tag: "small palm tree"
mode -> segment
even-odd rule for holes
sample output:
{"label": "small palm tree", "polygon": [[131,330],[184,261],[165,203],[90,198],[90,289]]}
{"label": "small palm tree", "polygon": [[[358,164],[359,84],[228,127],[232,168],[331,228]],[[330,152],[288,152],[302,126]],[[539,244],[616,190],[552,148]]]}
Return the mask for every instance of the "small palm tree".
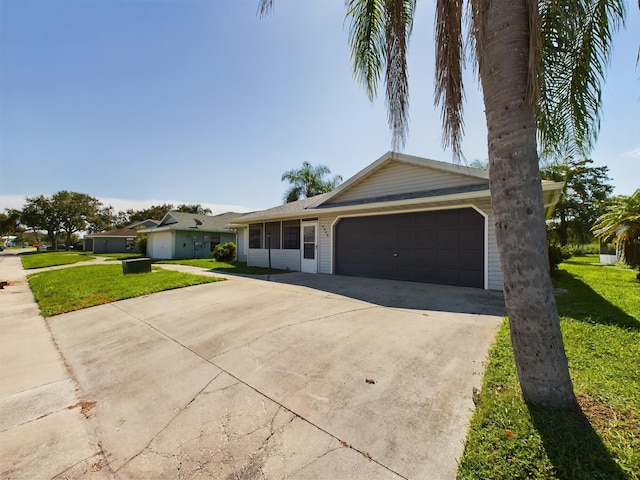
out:
{"label": "small palm tree", "polygon": [[622,260],[632,268],[640,268],[640,188],[631,196],[620,196],[615,198],[608,212],[599,217],[592,229],[596,236],[607,242],[613,242],[617,244],[618,250],[618,254]]}
{"label": "small palm tree", "polygon": [[298,170],[294,169],[288,171],[283,174],[281,180],[291,182],[291,187],[285,192],[284,199],[285,203],[289,203],[303,198],[307,198],[331,191],[339,185],[342,180],[342,176],[336,175],[329,179],[323,178],[331,173],[330,169],[324,165],[312,166],[309,162],[305,161],[301,169]]}

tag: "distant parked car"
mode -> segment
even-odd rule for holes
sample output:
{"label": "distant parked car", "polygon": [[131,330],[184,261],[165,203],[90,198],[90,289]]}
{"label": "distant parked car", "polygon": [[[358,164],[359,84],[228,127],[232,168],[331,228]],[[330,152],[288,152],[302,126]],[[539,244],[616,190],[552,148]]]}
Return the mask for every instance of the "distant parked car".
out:
{"label": "distant parked car", "polygon": [[[66,250],[66,245],[62,244],[57,244],[56,246],[58,250]],[[73,247],[72,245],[68,248],[73,249]]]}
{"label": "distant parked car", "polygon": [[0,251],[3,251],[4,250],[4,246],[2,245],[0,245]]}

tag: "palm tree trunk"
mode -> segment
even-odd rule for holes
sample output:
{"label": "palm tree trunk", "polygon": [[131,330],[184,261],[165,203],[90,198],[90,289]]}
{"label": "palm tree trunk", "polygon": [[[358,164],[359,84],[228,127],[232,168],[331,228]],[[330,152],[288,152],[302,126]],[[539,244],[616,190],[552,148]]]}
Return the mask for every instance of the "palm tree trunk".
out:
{"label": "palm tree trunk", "polygon": [[576,401],[568,369],[549,272],[543,202],[536,141],[536,127],[533,108],[527,98],[529,50],[529,17],[527,0],[474,0],[474,9],[478,16],[473,20],[478,30],[477,45],[488,132],[489,169],[491,196],[496,225],[497,240],[504,278],[504,292],[517,370],[525,402],[564,408],[575,408]]}

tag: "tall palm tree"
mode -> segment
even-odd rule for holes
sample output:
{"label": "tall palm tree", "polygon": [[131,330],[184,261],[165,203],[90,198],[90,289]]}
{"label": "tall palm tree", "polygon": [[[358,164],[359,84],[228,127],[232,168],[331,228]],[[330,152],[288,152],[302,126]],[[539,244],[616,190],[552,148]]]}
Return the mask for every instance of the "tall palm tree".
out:
{"label": "tall palm tree", "polygon": [[309,162],[304,161],[301,170],[293,169],[288,171],[283,174],[281,180],[290,182],[292,186],[285,191],[284,200],[286,204],[303,198],[308,198],[313,196],[331,191],[339,185],[342,180],[341,175],[336,175],[329,179],[323,178],[331,173],[330,169],[324,165],[312,166]]}
{"label": "tall palm tree", "polygon": [[633,268],[640,268],[640,188],[631,196],[620,196],[615,198],[608,210],[608,212],[599,217],[593,227],[593,230],[596,236],[606,241],[612,241],[617,244],[619,254],[623,261]]}
{"label": "tall palm tree", "polygon": [[[471,35],[484,100],[488,139],[490,189],[504,282],[504,292],[520,385],[526,402],[565,408],[575,408],[576,401],[568,369],[549,272],[537,139],[545,152],[577,153],[589,151],[599,125],[600,86],[610,47],[612,30],[623,20],[624,10],[623,0],[468,0]],[[348,16],[351,20],[350,41],[355,74],[372,99],[376,94],[378,81],[384,71],[389,126],[392,132],[394,149],[403,147],[408,129],[408,96],[407,47],[413,24],[416,0],[347,0]],[[443,141],[459,157],[463,132],[462,102],[464,97],[462,70],[465,55],[463,34],[464,0],[437,0],[435,28],[436,52],[436,86],[435,103],[442,107]],[[273,0],[260,0],[260,14],[270,11]]]}

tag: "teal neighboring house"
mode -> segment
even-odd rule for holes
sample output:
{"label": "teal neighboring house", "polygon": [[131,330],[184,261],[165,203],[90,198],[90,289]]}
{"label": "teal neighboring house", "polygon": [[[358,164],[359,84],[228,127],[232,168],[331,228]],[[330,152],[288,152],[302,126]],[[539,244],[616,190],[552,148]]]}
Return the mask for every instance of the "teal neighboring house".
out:
{"label": "teal neighboring house", "polygon": [[147,238],[147,256],[160,259],[176,259],[211,258],[215,246],[229,242],[236,243],[236,233],[228,228],[229,220],[238,217],[239,213],[229,212],[214,216],[193,214],[174,211],[169,211],[161,220],[157,227],[144,229],[141,233],[145,234]]}

